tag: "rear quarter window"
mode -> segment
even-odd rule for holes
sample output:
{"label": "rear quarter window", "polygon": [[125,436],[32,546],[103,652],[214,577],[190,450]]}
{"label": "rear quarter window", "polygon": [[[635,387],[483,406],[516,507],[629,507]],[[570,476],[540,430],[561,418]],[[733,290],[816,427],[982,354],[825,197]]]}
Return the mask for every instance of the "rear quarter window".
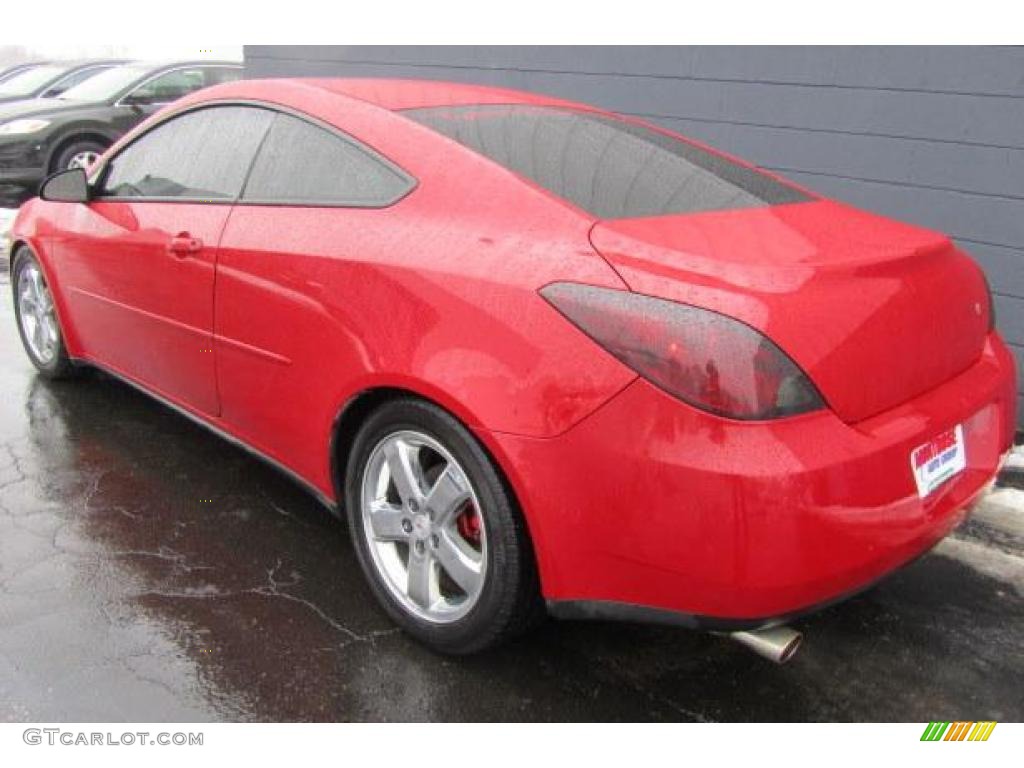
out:
{"label": "rear quarter window", "polygon": [[277,114],[252,168],[242,196],[243,201],[256,202],[363,207],[384,207],[398,200],[412,188],[412,181],[366,148],[325,128],[286,114]]}
{"label": "rear quarter window", "polygon": [[404,115],[450,138],[535,183],[598,218],[611,219],[654,216],[804,202],[810,198],[799,189],[678,138],[638,124],[600,114],[568,109],[522,105],[478,105],[472,106],[420,108],[402,111]]}

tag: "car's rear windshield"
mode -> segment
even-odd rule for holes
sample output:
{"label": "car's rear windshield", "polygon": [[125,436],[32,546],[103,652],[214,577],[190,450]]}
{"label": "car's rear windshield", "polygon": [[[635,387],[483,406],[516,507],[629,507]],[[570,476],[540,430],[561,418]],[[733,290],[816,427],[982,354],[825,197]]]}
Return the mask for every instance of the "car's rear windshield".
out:
{"label": "car's rear windshield", "polygon": [[635,123],[601,114],[563,108],[525,105],[476,105],[406,109],[402,114],[461,143],[601,219],[642,217],[744,208],[800,202],[810,199],[804,192],[749,167],[737,163],[681,139]]}

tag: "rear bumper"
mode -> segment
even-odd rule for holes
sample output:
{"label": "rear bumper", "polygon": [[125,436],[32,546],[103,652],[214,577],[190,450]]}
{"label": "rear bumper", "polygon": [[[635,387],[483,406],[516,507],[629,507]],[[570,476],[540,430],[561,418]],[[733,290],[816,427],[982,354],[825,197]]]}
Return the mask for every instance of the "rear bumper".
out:
{"label": "rear bumper", "polygon": [[[763,424],[731,422],[693,410],[640,380],[561,437],[543,440],[493,434],[508,460],[537,547],[544,594],[556,615],[619,616],[719,628],[743,628],[802,613],[857,592],[931,548],[965,519],[969,507],[989,484],[1013,438],[1016,398],[1012,356],[994,334],[977,364],[940,387],[886,413],[851,426],[827,411]],[[956,423],[964,426],[967,469],[924,499],[919,499],[910,468],[910,451]]]}

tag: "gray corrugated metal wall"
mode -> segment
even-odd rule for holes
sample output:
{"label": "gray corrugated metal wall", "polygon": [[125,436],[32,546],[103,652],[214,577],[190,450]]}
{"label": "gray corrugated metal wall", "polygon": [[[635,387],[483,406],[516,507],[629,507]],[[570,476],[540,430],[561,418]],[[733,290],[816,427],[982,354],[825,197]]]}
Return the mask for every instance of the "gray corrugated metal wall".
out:
{"label": "gray corrugated metal wall", "polygon": [[[1024,47],[957,48],[637,47],[245,46],[248,76],[374,76],[428,78],[483,83],[548,93],[646,117],[786,175],[822,193],[880,213],[948,232],[984,265],[994,289],[999,325],[1024,372]],[[1018,394],[1019,413],[1024,426],[1024,395]]]}

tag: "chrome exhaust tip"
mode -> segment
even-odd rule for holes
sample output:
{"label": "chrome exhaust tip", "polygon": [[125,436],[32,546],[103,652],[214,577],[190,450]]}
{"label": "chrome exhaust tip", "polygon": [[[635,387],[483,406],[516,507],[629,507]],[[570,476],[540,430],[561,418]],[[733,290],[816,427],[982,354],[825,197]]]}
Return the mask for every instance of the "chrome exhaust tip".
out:
{"label": "chrome exhaust tip", "polygon": [[784,664],[792,658],[800,646],[803,638],[803,634],[785,626],[776,626],[761,629],[729,633],[731,638],[761,656],[778,664]]}

